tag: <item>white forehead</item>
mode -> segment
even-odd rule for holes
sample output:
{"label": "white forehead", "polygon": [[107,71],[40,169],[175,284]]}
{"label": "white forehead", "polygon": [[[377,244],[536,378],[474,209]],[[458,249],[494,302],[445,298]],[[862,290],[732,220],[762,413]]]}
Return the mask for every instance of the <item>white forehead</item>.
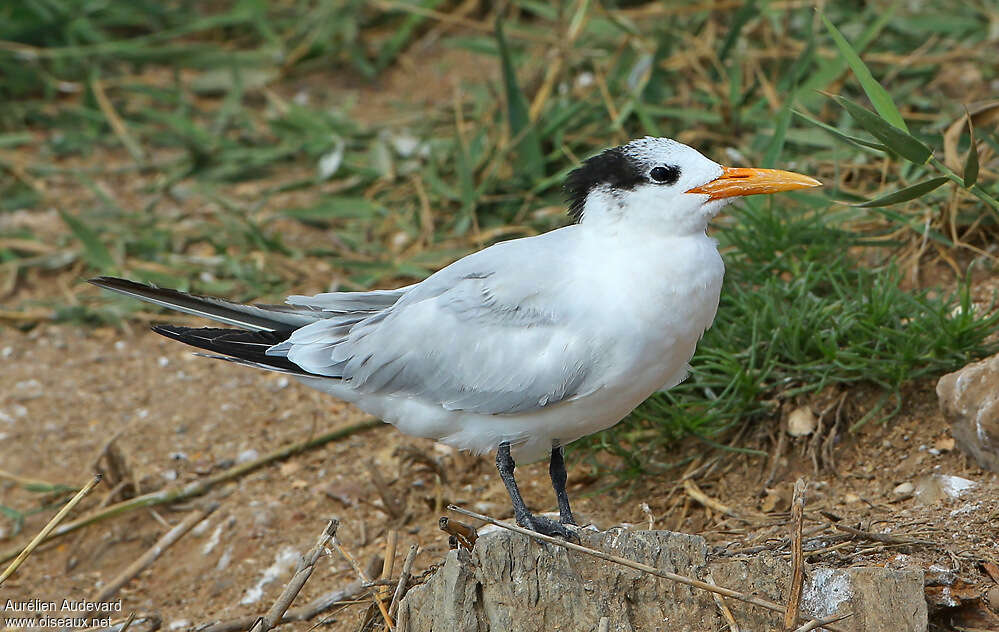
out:
{"label": "white forehead", "polygon": [[704,168],[717,167],[718,165],[694,149],[677,141],[667,138],[645,137],[640,139],[633,140],[622,147],[623,151],[638,162],[648,166],[665,165],[676,165],[681,167]]}

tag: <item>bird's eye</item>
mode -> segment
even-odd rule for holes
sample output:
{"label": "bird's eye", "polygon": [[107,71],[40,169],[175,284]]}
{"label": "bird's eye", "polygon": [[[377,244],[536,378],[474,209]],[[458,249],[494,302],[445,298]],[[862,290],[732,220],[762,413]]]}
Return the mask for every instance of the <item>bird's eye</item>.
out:
{"label": "bird's eye", "polygon": [[680,168],[674,165],[670,165],[666,166],[658,166],[652,169],[650,173],[650,176],[653,181],[657,183],[672,184],[676,183],[680,175]]}

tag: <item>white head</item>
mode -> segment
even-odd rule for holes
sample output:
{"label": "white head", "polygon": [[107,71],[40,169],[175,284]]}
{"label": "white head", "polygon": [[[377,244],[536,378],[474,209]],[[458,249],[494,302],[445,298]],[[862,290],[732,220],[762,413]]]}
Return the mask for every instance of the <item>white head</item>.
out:
{"label": "white head", "polygon": [[703,233],[709,220],[737,196],[781,191],[821,185],[817,180],[790,172],[764,169],[726,168],[712,161],[690,147],[668,138],[645,137],[605,151],[590,158],[568,176],[564,187],[570,201],[569,216],[578,223],[609,229],[621,224],[676,236]]}

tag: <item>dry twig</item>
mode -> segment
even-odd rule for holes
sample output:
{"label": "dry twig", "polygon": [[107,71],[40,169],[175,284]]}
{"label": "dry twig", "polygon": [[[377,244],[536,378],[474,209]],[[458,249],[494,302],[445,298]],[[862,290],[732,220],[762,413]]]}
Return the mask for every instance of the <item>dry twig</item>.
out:
{"label": "dry twig", "polygon": [[389,581],[392,576],[398,543],[398,532],[394,530],[390,530],[387,535],[382,570],[380,577],[382,584],[375,593],[380,601],[384,602],[390,599],[392,592],[389,586]]}
{"label": "dry twig", "polygon": [[921,540],[905,538],[885,534],[866,531],[835,522],[830,522],[831,526],[836,529],[865,539],[881,543],[899,545],[934,545],[939,543],[927,540]]}
{"label": "dry twig", "polygon": [[[332,543],[337,550],[349,563],[363,584],[371,584],[370,580],[352,555],[343,548],[338,539],[334,537]],[[382,615],[389,632],[394,632],[394,627],[385,605],[379,598],[377,594],[372,594],[372,598]]]}
{"label": "dry twig", "polygon": [[331,519],[328,523],[314,546],[307,555],[301,557],[294,575],[280,595],[265,615],[257,618],[249,632],[265,632],[281,622],[293,601],[297,596],[311,575],[318,560],[323,554],[328,544],[335,536],[339,523],[338,519]]}
{"label": "dry twig", "polygon": [[[342,588],[328,592],[315,599],[304,606],[287,610],[281,618],[275,625],[296,621],[305,621],[329,610],[337,604],[352,601],[359,597],[366,589],[360,581],[355,581]],[[197,632],[238,632],[243,631],[256,623],[258,617],[252,616],[244,616],[236,619],[214,623],[196,628]]]}
{"label": "dry twig", "polygon": [[419,548],[416,544],[412,544],[403,564],[399,579],[388,610],[390,617],[395,617],[401,600],[405,594],[411,575],[412,566],[418,552]]}
{"label": "dry twig", "polygon": [[823,619],[815,619],[794,630],[794,632],[810,632],[820,627],[826,627],[830,629],[835,629],[830,624],[840,621],[853,616],[853,613],[846,613],[846,614],[830,617]]}
{"label": "dry twig", "polygon": [[702,505],[719,513],[730,516],[734,518],[741,519],[742,518],[726,505],[704,493],[694,481],[690,479],[683,480],[683,487],[688,496]]}
{"label": "dry twig", "polygon": [[136,615],[133,611],[127,618],[114,622],[110,626],[85,628],[74,630],[74,632],[125,632],[134,628],[132,627],[142,625],[149,626],[142,631],[144,632],[155,632],[161,628],[162,624],[162,619],[158,614],[153,613],[142,615]]}
{"label": "dry twig", "polygon": [[[712,593],[712,596],[723,617],[726,621],[729,627],[730,632],[741,632],[741,630],[731,611],[721,596],[716,593]],[[705,581],[713,586],[717,585],[710,573],[705,577]]]}
{"label": "dry twig", "polygon": [[443,515],[439,520],[439,526],[440,530],[455,538],[463,547],[470,550],[474,545],[478,537],[475,528],[455,520],[452,520]]}
{"label": "dry twig", "polygon": [[787,606],[784,614],[783,629],[787,632],[794,628],[799,617],[801,600],[803,592],[804,574],[804,560],[802,542],[802,536],[804,513],[804,494],[806,487],[805,479],[799,478],[796,482],[794,487],[790,518],[791,524],[791,556],[792,570],[790,588]]}
{"label": "dry twig", "polygon": [[220,506],[218,502],[210,504],[202,510],[193,512],[177,525],[165,533],[156,543],[111,581],[99,592],[93,598],[94,602],[106,601],[120,590],[119,589],[149,566],[166,550],[175,543],[192,528],[212,513]]}

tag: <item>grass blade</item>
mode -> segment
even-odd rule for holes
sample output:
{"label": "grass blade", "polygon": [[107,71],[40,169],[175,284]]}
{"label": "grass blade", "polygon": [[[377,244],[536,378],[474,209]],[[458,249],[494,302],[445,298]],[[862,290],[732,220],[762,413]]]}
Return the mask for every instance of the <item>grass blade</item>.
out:
{"label": "grass blade", "polygon": [[535,129],[531,125],[527,100],[517,81],[513,61],[503,31],[501,19],[497,19],[495,25],[495,33],[502,65],[503,82],[507,103],[507,111],[511,134],[516,141],[518,151],[521,157],[524,172],[531,180],[536,180],[544,176],[544,160],[540,140]]}
{"label": "grass blade", "polygon": [[756,0],[751,0],[741,6],[734,14],[725,39],[720,48],[718,54],[718,58],[724,63],[732,49],[738,40],[743,28],[748,22],[759,14]]}
{"label": "grass blade", "polygon": [[979,173],[979,166],[978,153],[975,138],[973,124],[970,115],[968,117],[969,139],[969,147],[963,171],[963,183],[965,188],[970,188],[976,184]]}
{"label": "grass blade", "polygon": [[873,76],[858,54],[840,32],[824,14],[820,12],[820,16],[840,51],[876,110],[881,117],[897,128],[907,133],[908,129],[892,98]]}
{"label": "grass blade", "polygon": [[788,98],[782,107],[776,119],[774,132],[763,159],[763,168],[773,168],[783,149],[785,140],[791,117],[792,109],[791,110],[792,99]]}
{"label": "grass blade", "polygon": [[59,214],[75,236],[83,245],[86,258],[92,267],[100,271],[107,271],[113,269],[115,264],[111,254],[93,230],[79,219],[60,209]]}
{"label": "grass blade", "polygon": [[915,199],[939,187],[950,180],[946,177],[936,177],[893,192],[866,202],[854,205],[860,207],[878,207],[891,205]]}
{"label": "grass blade", "polygon": [[890,149],[915,164],[925,164],[932,155],[932,150],[926,145],[908,133],[894,126],[884,119],[856,103],[840,96],[834,96],[834,98],[841,106],[845,108],[852,118],[866,130],[881,141]]}
{"label": "grass blade", "polygon": [[[817,58],[817,67],[814,71],[809,73],[807,79],[803,80],[800,88],[801,100],[807,106],[818,105],[812,101],[817,95],[816,91],[824,89],[846,70],[845,60],[840,57],[827,59]],[[854,42],[854,50],[863,51],[873,42],[877,39],[884,27],[890,22],[893,15],[893,5],[886,10],[874,7],[870,7],[856,17],[859,21],[869,24]]]}
{"label": "grass blade", "polygon": [[823,122],[813,118],[798,110],[794,110],[794,114],[808,122],[822,129],[837,139],[862,149],[872,149],[884,152],[888,150],[883,144],[870,141],[857,137],[846,134],[835,128]]}

